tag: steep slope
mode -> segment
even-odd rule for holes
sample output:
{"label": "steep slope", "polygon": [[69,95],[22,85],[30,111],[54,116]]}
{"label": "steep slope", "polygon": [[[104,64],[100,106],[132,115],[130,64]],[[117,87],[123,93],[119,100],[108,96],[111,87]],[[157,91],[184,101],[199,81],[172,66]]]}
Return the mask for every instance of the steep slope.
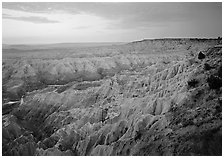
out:
{"label": "steep slope", "polygon": [[42,88],[48,85],[60,84],[65,84],[72,81],[77,81],[96,80],[101,79],[108,75],[113,75],[122,70],[127,69],[131,70],[139,67],[143,67],[154,64],[155,62],[163,60],[165,62],[169,61],[172,58],[177,58],[173,60],[182,60],[184,55],[200,50],[206,50],[211,45],[217,44],[217,40],[209,40],[177,39],[163,39],[159,40],[149,40],[137,42],[119,46],[86,48],[76,48],[47,49],[42,50],[42,48],[36,49],[38,48],[33,49],[29,48],[28,52],[21,52],[19,45],[18,48],[18,52],[8,52],[3,49],[3,60],[2,65],[3,69],[2,73],[3,87],[3,93],[4,99],[11,100],[18,100],[27,92]]}
{"label": "steep slope", "polygon": [[[93,80],[83,79],[84,81],[78,82],[74,80],[70,80],[68,84],[48,86],[26,94],[24,101],[19,107],[14,108],[11,113],[4,115],[3,120],[3,155],[111,155],[221,155],[221,136],[222,118],[221,114],[222,110],[221,85],[222,54],[221,47],[212,47],[206,41],[202,41],[198,44],[194,41],[197,45],[197,49],[192,49],[179,54],[178,49],[168,53],[121,56],[101,59],[95,58],[79,60],[79,66],[85,63],[84,69],[91,70],[95,70],[96,64],[89,68],[90,63],[97,63],[97,60],[103,60],[101,73],[106,73],[113,68],[112,60],[116,59],[115,66],[126,65],[127,67],[120,69],[109,76],[106,74],[104,78],[100,77]],[[55,83],[55,79],[63,80],[61,76],[68,76],[68,71],[60,71],[56,68],[56,72],[62,72],[62,75],[52,77],[46,76],[50,84]],[[170,42],[176,47],[180,46],[180,41],[174,40]],[[161,49],[167,50],[171,45],[169,40]],[[205,56],[201,57],[197,50],[201,48]],[[142,42],[139,47],[143,45],[149,46],[148,41]],[[162,45],[159,40],[154,47],[158,44],[157,49]],[[69,63],[70,60],[62,59],[65,63]],[[139,43],[133,43],[135,49]],[[57,68],[63,68],[62,65]],[[21,78],[15,77],[11,76],[11,78]],[[88,75],[91,75],[88,70]]]}

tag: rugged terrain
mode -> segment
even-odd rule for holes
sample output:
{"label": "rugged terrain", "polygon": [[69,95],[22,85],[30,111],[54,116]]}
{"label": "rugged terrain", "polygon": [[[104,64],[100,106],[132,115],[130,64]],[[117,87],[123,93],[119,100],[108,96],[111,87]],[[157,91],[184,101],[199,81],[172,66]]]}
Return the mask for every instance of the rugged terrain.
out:
{"label": "rugged terrain", "polygon": [[216,39],[161,39],[159,40],[144,40],[121,45],[74,48],[75,47],[51,48],[47,47],[43,48],[17,47],[8,47],[3,49],[2,74],[3,93],[2,126],[2,147],[3,155],[90,155],[95,156],[108,155],[222,155],[222,50],[221,41]]}

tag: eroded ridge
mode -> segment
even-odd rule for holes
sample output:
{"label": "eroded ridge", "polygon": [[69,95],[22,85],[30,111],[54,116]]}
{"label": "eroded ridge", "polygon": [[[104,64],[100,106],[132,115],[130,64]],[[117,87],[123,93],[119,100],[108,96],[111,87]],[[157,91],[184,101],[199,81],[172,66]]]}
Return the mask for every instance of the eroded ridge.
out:
{"label": "eroded ridge", "polygon": [[[46,84],[43,88],[30,92],[25,89],[25,96],[22,104],[18,105],[3,116],[3,155],[77,155],[81,156],[88,155],[96,156],[107,155],[221,155],[222,145],[221,119],[222,105],[221,91],[222,87],[222,62],[221,58],[222,54],[221,46],[215,46],[218,42],[210,41],[186,41],[156,41],[152,42],[144,41],[131,44],[135,49],[146,48],[152,50],[163,50],[167,53],[148,53],[142,52],[133,54],[117,55],[103,58],[65,59],[58,61],[59,66],[53,66],[52,77],[45,76],[50,84]],[[81,81],[63,79],[79,66],[78,72],[89,72],[85,75],[95,76],[94,72],[103,75],[98,78],[91,79],[82,77]],[[21,77],[10,76],[26,83]],[[64,84],[55,83],[54,79],[63,81]],[[102,68],[95,65],[100,65],[98,60],[101,60]],[[45,63],[52,64],[48,59]],[[42,65],[42,62],[38,62],[38,66]],[[71,67],[72,63],[77,66]],[[124,46],[129,48],[129,44]],[[53,64],[58,63],[54,60]]]}

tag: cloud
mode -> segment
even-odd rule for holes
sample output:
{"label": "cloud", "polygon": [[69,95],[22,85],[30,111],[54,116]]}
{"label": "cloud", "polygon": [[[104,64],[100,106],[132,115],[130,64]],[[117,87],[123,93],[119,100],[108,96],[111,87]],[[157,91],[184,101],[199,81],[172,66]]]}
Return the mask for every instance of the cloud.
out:
{"label": "cloud", "polygon": [[33,16],[29,17],[7,17],[4,19],[11,19],[16,20],[29,22],[38,24],[43,23],[59,23],[59,21],[52,20],[46,19],[48,18],[40,17]]}
{"label": "cloud", "polygon": [[4,18],[9,17],[11,15],[3,13],[2,16]]}
{"label": "cloud", "polygon": [[68,13],[72,15],[83,13],[92,15],[100,17],[107,19],[111,21],[110,25],[107,29],[136,29],[161,26],[165,25],[169,25],[169,23],[194,21],[200,20],[201,16],[199,16],[205,12],[213,13],[215,9],[220,11],[220,3],[177,3],[173,2],[167,3],[138,2],[126,3],[118,2],[120,3],[104,3],[100,2],[88,3],[83,3],[79,2],[74,3],[68,2],[55,2],[53,3],[49,2],[21,3],[23,2],[13,3],[9,3],[3,2],[3,8],[22,11],[27,12],[38,13],[42,13],[63,12]]}
{"label": "cloud", "polygon": [[33,16],[25,17],[17,17],[7,16],[3,16],[4,19],[9,19],[23,21],[29,22],[37,24],[44,23],[59,23],[59,21],[54,20],[50,20],[44,17]]}
{"label": "cloud", "polygon": [[[134,2],[129,3],[117,2],[110,3],[94,2],[83,3],[81,2],[31,2],[27,3],[19,2],[15,2],[11,3],[3,2],[2,7],[3,19],[15,19],[13,20],[3,20],[4,37],[15,37],[15,34],[22,37],[26,35],[39,37],[38,42],[40,38],[46,39],[46,35],[54,41],[61,40],[62,35],[66,41],[70,38],[71,41],[105,41],[127,41],[144,38],[181,37],[214,37],[218,35],[220,36],[222,31],[222,3],[220,2],[215,3],[211,2],[207,3],[195,2],[182,3],[172,2],[167,3],[143,2]],[[41,23],[55,23],[54,28],[50,25],[37,25]],[[29,22],[30,23],[22,23],[21,20]],[[28,26],[29,25],[30,32],[27,31]],[[15,30],[14,26],[18,26]]]}
{"label": "cloud", "polygon": [[79,29],[77,30],[82,29],[88,29],[92,27],[90,26],[78,26],[76,27],[71,28],[74,29]]}

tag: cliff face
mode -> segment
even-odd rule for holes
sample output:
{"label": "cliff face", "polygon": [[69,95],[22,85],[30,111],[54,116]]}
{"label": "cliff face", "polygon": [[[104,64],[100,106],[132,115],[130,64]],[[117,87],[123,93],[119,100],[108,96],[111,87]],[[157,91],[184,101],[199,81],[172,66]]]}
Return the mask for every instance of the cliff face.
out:
{"label": "cliff face", "polygon": [[[70,57],[59,59],[24,59],[18,60],[8,59],[3,62],[3,84],[6,98],[11,99],[19,98],[21,94],[25,94],[24,101],[21,105],[15,107],[10,112],[3,116],[3,155],[107,155],[221,155],[222,135],[221,129],[222,125],[222,100],[221,96],[222,84],[222,76],[221,72],[222,66],[222,51],[220,46],[213,47],[219,42],[215,40],[176,40],[161,40],[137,42],[118,47],[116,53],[108,57],[104,56],[87,57],[83,58]],[[199,50],[203,54],[199,56]]]}

